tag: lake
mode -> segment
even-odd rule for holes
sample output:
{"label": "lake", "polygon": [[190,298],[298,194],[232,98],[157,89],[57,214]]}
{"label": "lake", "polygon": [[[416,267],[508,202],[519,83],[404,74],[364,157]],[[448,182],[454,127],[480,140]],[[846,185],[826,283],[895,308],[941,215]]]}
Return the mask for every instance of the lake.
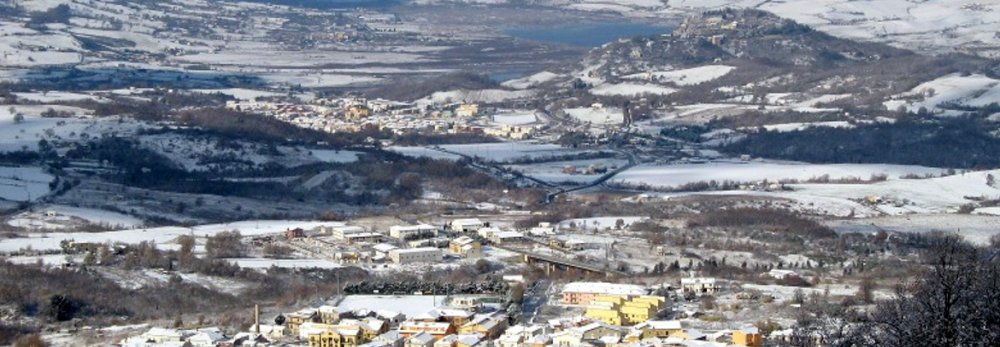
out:
{"label": "lake", "polygon": [[539,41],[589,47],[597,47],[622,37],[646,36],[670,33],[673,29],[672,27],[637,23],[589,22],[577,23],[554,25],[525,26],[505,29],[504,33],[514,37]]}

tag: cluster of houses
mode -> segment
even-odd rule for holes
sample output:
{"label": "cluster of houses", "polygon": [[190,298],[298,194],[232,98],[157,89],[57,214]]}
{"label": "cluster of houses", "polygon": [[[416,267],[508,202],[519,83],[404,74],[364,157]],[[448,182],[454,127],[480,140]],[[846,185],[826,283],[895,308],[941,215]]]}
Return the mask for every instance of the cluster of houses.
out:
{"label": "cluster of houses", "polygon": [[[650,295],[650,289],[640,285],[594,282],[575,282],[564,285],[560,304],[567,306],[586,306],[584,315],[568,315],[533,324],[513,324],[502,308],[503,304],[483,302],[479,296],[454,296],[444,304],[409,316],[380,307],[385,303],[369,302],[373,307],[361,309],[352,309],[331,305],[306,308],[279,316],[278,325],[255,325],[252,332],[238,334],[231,339],[216,329],[192,330],[151,329],[147,333],[124,340],[120,345],[132,347],[173,346],[275,346],[344,347],[562,347],[579,346],[634,347],[654,346],[725,347],[735,346],[758,347],[763,345],[763,336],[757,328],[748,326],[733,330],[703,331],[686,327],[682,321],[660,319],[661,313],[669,311],[664,296]],[[685,281],[678,290],[706,293],[718,289],[711,280]]]}
{"label": "cluster of houses", "polygon": [[[446,256],[469,259],[483,257],[483,243],[487,242],[496,245],[506,245],[522,243],[528,240],[524,233],[492,227],[487,223],[475,218],[459,218],[441,227],[423,223],[412,225],[394,225],[385,230],[375,230],[355,225],[347,225],[331,227],[321,227],[317,232],[309,233],[301,229],[287,230],[284,236],[286,240],[314,248],[318,254],[327,254],[330,258],[345,263],[357,263],[361,262],[376,263],[390,262],[397,264],[436,263],[443,261]],[[257,243],[274,242],[273,236],[266,239],[253,240]],[[442,231],[451,231],[450,236],[442,235]],[[541,227],[551,229],[551,226]]]}
{"label": "cluster of houses", "polygon": [[233,110],[257,113],[272,117],[302,127],[331,133],[344,132],[357,132],[369,129],[387,130],[397,134],[401,134],[413,131],[431,131],[437,133],[457,134],[464,133],[480,133],[493,136],[520,140],[530,138],[537,130],[535,126],[503,124],[490,122],[488,118],[480,119],[480,105],[473,103],[459,103],[422,105],[381,99],[352,98],[318,99],[306,104],[283,102],[238,100],[227,102],[226,107]]}

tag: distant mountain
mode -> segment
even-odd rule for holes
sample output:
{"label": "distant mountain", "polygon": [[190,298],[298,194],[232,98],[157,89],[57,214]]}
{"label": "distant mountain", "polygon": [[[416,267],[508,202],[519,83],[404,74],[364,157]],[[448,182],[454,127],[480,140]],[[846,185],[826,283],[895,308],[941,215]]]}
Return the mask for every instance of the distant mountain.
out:
{"label": "distant mountain", "polygon": [[[672,119],[684,121],[686,116],[695,115],[690,121],[703,122],[733,115],[752,114],[752,117],[729,117],[730,125],[753,126],[792,122],[825,121],[892,117],[890,113],[908,103],[896,99],[923,99],[913,89],[926,82],[954,74],[969,76],[981,87],[950,99],[936,99],[930,107],[956,100],[975,93],[992,95],[990,80],[1000,78],[1000,63],[979,57],[957,54],[942,56],[925,55],[879,43],[863,42],[836,37],[766,11],[725,9],[706,12],[689,18],[671,34],[618,40],[593,51],[581,61],[580,66],[564,80],[563,88],[587,89],[594,97],[617,104],[624,98],[644,97],[651,108],[669,105],[711,108],[712,113],[686,112]],[[989,104],[987,100],[977,100],[973,104]],[[659,117],[654,110],[647,118]]]}
{"label": "distant mountain", "polygon": [[990,58],[1000,58],[1000,13],[997,9],[1000,1],[994,0],[790,0],[777,1],[757,0],[564,0],[410,0],[411,3],[426,4],[460,3],[546,6],[571,10],[619,14],[627,17],[647,19],[679,19],[702,12],[728,8],[764,10],[842,38],[886,43],[896,47],[932,54],[963,53]]}

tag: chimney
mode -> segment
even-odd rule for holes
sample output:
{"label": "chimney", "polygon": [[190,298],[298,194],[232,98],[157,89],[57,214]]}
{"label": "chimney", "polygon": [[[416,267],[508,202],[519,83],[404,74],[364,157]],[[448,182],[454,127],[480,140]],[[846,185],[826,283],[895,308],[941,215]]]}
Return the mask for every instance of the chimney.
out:
{"label": "chimney", "polygon": [[261,334],[260,325],[260,313],[259,304],[255,304],[255,309],[254,313],[255,317],[255,332],[258,336],[259,335]]}

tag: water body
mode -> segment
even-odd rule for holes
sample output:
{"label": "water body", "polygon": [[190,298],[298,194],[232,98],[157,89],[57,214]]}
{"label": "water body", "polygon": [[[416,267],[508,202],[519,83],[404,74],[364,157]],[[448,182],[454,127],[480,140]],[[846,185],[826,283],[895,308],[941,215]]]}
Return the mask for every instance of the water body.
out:
{"label": "water body", "polygon": [[597,47],[623,37],[647,36],[671,33],[672,27],[638,23],[586,22],[584,23],[576,23],[553,25],[546,25],[515,27],[504,30],[506,34],[514,37],[544,42],[572,45],[586,47]]}

